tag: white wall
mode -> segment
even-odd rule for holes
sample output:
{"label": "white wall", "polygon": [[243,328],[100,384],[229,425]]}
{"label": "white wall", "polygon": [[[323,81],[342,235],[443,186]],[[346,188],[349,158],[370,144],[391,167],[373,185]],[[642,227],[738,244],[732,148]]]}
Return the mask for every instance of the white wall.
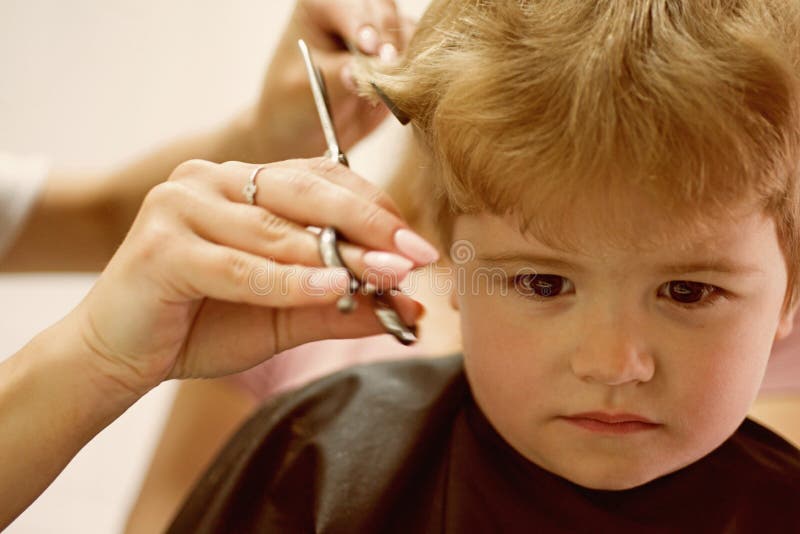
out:
{"label": "white wall", "polygon": [[[256,97],[267,60],[294,2],[270,0],[189,1],[0,0],[0,151],[47,154],[57,164],[102,166],[116,164],[178,134],[214,125]],[[49,532],[72,533],[106,533],[119,531],[164,419],[175,385],[168,383],[152,392],[88,445],[53,484],[6,532],[11,534]],[[38,331],[65,314],[85,294],[94,279],[93,275],[51,275],[47,276],[0,276],[0,355],[10,355]],[[384,163],[391,158],[400,129],[389,121],[375,137],[349,154],[354,170],[378,181],[387,174]],[[398,0],[404,11],[419,15],[426,0]]]}

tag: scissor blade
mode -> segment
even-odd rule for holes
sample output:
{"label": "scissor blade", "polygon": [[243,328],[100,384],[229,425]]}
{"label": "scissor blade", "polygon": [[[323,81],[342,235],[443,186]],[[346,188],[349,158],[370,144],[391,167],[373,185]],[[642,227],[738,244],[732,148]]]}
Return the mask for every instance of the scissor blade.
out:
{"label": "scissor blade", "polygon": [[312,91],[315,104],[321,123],[328,148],[328,154],[330,158],[337,162],[341,161],[340,155],[341,151],[335,131],[333,121],[328,103],[324,82],[321,72],[316,67],[313,62],[310,51],[304,40],[300,39],[298,45],[303,56]]}

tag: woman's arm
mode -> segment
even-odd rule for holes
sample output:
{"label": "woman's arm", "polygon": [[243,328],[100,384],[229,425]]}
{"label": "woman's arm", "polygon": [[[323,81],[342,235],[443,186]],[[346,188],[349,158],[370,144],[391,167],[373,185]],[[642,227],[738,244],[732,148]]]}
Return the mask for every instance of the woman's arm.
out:
{"label": "woman's arm", "polygon": [[134,391],[115,379],[114,366],[96,355],[78,334],[80,330],[70,316],[38,335],[17,353],[0,364],[0,459],[0,531],[4,528],[40,494],[89,440],[133,404],[143,392]]}
{"label": "woman's arm", "polygon": [[100,271],[124,238],[147,192],[159,183],[163,182],[177,165],[186,160],[197,158],[218,162],[230,160],[253,161],[274,161],[278,159],[267,150],[257,151],[252,136],[252,126],[244,115],[223,128],[177,140],[130,164],[108,172],[83,172],[78,170],[54,169],[50,174],[25,224],[7,253],[0,260],[0,271]]}

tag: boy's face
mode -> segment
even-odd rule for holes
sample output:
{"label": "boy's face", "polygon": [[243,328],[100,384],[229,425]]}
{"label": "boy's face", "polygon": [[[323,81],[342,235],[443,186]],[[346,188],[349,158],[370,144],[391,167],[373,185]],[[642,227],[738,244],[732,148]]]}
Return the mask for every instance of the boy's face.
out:
{"label": "boy's face", "polygon": [[[465,283],[453,295],[461,314],[466,372],[477,402],[497,431],[520,453],[543,468],[582,486],[598,489],[627,489],[694,463],[724,442],[739,427],[758,391],[774,339],[788,335],[792,317],[780,314],[788,277],[772,219],[762,214],[745,215],[738,225],[717,224],[690,246],[667,246],[636,252],[591,245],[580,255],[559,253],[520,233],[509,220],[484,214],[458,217],[454,229],[454,240],[466,240],[475,259],[462,264]],[[742,270],[738,272],[703,269],[709,262]],[[533,256],[566,262],[549,264]],[[510,285],[504,295],[499,278]],[[588,224],[585,231],[597,230]]]}

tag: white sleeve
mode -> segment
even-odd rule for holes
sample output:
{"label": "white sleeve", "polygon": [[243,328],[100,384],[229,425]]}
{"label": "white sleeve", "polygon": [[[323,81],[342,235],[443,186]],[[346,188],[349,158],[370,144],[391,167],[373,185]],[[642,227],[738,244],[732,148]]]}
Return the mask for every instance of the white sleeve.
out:
{"label": "white sleeve", "polygon": [[29,214],[32,207],[42,188],[49,169],[48,161],[41,157],[22,157],[0,152],[0,257],[2,257],[13,242]]}

